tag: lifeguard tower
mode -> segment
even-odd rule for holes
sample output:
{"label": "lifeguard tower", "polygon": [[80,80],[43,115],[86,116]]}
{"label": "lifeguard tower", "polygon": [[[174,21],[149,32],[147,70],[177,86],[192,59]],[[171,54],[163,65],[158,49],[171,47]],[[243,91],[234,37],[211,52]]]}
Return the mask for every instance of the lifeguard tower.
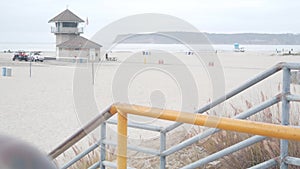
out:
{"label": "lifeguard tower", "polygon": [[51,27],[51,33],[54,33],[56,37],[56,45],[58,45],[66,41],[77,37],[78,35],[79,37],[82,32],[83,34],[83,27],[79,27],[79,24],[84,22],[84,20],[83,20],[73,13],[68,9],[65,10],[50,20],[49,19],[49,23],[53,22],[55,23],[55,27]]}
{"label": "lifeguard tower", "polygon": [[50,20],[49,21],[48,23],[55,23],[55,27],[51,27],[51,33],[54,33],[56,37],[56,58],[63,57],[84,58],[88,58],[90,49],[91,50],[93,50],[96,56],[100,56],[100,49],[102,46],[83,37],[79,35],[83,33],[84,33],[83,27],[80,27],[80,23],[84,23],[84,20],[79,17],[72,12],[68,9],[67,9],[62,12]]}

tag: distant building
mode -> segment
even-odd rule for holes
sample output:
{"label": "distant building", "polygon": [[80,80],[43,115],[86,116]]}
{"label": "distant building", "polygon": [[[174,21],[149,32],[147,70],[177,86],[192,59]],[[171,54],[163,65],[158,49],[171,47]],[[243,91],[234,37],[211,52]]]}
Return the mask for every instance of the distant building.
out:
{"label": "distant building", "polygon": [[68,9],[65,10],[50,20],[49,19],[49,23],[55,23],[55,27],[51,27],[51,33],[54,33],[56,37],[56,55],[57,59],[60,57],[84,58],[89,58],[90,52],[91,51],[93,51],[97,60],[100,56],[100,51],[101,45],[91,41],[79,35],[85,31],[83,31],[83,27],[79,27],[80,23],[83,23],[84,21]]}

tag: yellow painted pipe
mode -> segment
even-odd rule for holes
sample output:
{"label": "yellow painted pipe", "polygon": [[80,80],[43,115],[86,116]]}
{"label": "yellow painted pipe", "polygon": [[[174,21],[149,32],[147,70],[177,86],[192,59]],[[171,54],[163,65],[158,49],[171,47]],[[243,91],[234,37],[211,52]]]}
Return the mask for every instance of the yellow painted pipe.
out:
{"label": "yellow painted pipe", "polygon": [[126,169],[127,167],[127,113],[125,113],[118,111],[118,127],[117,125],[118,131],[118,139],[117,156],[117,168],[120,169]]}
{"label": "yellow painted pipe", "polygon": [[129,113],[130,114],[145,116],[149,117],[186,123],[221,129],[252,134],[283,139],[294,140],[300,141],[300,128],[297,128],[286,126],[266,123],[235,119],[220,117],[198,114],[182,112],[171,110],[163,110],[161,109],[142,106],[123,104],[116,104],[112,106],[111,113],[113,114],[117,112]]}

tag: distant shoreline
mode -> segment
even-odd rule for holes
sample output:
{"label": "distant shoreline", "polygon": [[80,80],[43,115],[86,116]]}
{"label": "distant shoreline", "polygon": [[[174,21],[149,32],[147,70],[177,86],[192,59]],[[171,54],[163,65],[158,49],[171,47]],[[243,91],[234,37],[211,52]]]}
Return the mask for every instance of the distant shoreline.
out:
{"label": "distant shoreline", "polygon": [[[186,45],[182,44],[166,44],[136,43],[137,44],[131,43],[123,43],[117,45],[113,48],[110,50],[113,52],[134,52],[152,50],[161,50],[173,52],[188,52],[190,49],[186,46],[189,46],[189,44]],[[299,53],[300,51],[300,45],[262,45],[248,44],[244,44],[240,43],[240,47],[246,48],[245,49],[245,51],[252,51],[271,52],[276,53],[276,51],[284,52],[288,52],[290,50],[295,51],[293,52]],[[26,52],[39,51],[46,53],[56,54],[55,48],[39,48],[37,47],[33,48],[29,46],[31,46],[29,43],[28,47],[24,46],[24,47],[17,45],[19,46],[13,46],[13,45],[9,47],[3,48],[3,46],[0,46],[0,53],[13,53],[21,50]],[[210,50],[225,51],[233,51],[234,49],[234,44],[208,44],[208,48],[206,48]],[[104,49],[101,49],[102,52],[105,52]],[[196,44],[191,44],[192,46]]]}
{"label": "distant shoreline", "polygon": [[196,32],[159,32],[155,33],[146,33],[136,34],[133,37],[132,34],[121,34],[116,37],[115,42],[132,43],[148,43],[171,44],[175,44],[181,42],[181,41],[190,44],[206,44],[209,42],[215,45],[218,44],[231,44],[238,43],[246,45],[300,45],[300,34],[292,34],[288,33],[284,34],[277,34],[255,33],[247,33],[225,34],[216,33]]}

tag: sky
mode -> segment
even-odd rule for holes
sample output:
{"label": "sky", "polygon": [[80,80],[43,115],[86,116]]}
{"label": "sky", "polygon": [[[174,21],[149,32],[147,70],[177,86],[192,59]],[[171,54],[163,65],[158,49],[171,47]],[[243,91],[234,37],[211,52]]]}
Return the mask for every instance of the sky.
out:
{"label": "sky", "polygon": [[202,32],[217,33],[300,33],[300,0],[83,0],[1,0],[0,21],[0,44],[7,43],[54,43],[55,39],[54,35],[50,33],[50,27],[55,26],[47,22],[52,18],[67,8],[69,9],[84,20],[88,17],[89,23],[85,28],[84,36],[90,38],[99,30],[110,23],[127,16],[145,13],[158,13],[171,15],[184,20],[192,24]]}

